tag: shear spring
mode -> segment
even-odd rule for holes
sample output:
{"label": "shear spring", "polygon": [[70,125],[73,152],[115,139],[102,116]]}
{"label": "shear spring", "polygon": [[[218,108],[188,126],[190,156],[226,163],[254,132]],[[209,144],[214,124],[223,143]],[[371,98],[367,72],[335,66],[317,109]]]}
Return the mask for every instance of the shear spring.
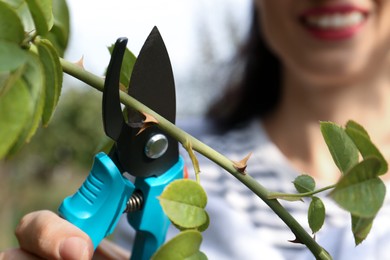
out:
{"label": "shear spring", "polygon": [[141,191],[138,190],[134,192],[128,201],[125,208],[124,213],[127,213],[136,211],[141,209],[143,205],[143,197]]}

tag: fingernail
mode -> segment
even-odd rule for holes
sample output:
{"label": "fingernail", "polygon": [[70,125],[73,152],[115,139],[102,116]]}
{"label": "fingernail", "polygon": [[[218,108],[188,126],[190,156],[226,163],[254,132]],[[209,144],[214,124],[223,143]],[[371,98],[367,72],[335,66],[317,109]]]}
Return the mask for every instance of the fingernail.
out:
{"label": "fingernail", "polygon": [[86,241],[78,237],[70,237],[72,238],[68,238],[61,243],[59,250],[60,255],[62,259],[67,260],[89,259],[89,253],[88,246]]}

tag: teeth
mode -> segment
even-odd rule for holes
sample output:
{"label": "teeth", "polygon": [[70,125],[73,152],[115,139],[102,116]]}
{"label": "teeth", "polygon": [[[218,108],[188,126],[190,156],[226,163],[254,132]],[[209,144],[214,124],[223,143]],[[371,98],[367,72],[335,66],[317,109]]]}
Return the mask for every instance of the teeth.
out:
{"label": "teeth", "polygon": [[355,12],[345,13],[339,13],[323,15],[312,15],[305,18],[306,22],[311,26],[320,28],[325,29],[338,29],[352,26],[356,25],[360,23],[364,20],[364,16],[361,12],[353,11]]}

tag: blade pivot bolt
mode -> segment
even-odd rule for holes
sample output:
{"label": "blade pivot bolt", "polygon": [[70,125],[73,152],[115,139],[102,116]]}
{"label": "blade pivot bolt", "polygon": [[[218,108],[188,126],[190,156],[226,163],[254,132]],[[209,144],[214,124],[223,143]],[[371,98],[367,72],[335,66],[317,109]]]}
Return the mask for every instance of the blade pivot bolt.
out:
{"label": "blade pivot bolt", "polygon": [[154,134],[147,142],[145,148],[145,153],[147,157],[152,159],[156,159],[160,157],[167,151],[168,147],[168,140],[166,136],[162,134]]}

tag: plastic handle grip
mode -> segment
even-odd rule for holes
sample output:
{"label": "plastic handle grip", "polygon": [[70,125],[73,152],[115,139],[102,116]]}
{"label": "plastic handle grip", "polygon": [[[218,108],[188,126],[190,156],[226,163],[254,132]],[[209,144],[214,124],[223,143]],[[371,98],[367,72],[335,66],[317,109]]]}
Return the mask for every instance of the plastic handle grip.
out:
{"label": "plastic handle grip", "polygon": [[59,208],[59,212],[60,216],[67,220],[88,234],[92,241],[95,249],[101,241],[104,238],[112,233],[125,209],[127,202],[131,196],[135,188],[134,184],[122,176],[122,175],[114,163],[105,153],[101,152],[95,156],[93,165],[90,174],[76,193],[64,199]]}
{"label": "plastic handle grip", "polygon": [[137,178],[135,182],[136,187],[141,190],[145,200],[144,201],[142,210],[134,212],[127,215],[128,221],[135,230],[137,231],[130,260],[149,260],[155,252],[165,241],[168,228],[171,222],[170,221],[163,211],[158,198],[167,185],[173,181],[184,177],[184,159],[179,155],[178,162],[162,175],[157,177]]}

